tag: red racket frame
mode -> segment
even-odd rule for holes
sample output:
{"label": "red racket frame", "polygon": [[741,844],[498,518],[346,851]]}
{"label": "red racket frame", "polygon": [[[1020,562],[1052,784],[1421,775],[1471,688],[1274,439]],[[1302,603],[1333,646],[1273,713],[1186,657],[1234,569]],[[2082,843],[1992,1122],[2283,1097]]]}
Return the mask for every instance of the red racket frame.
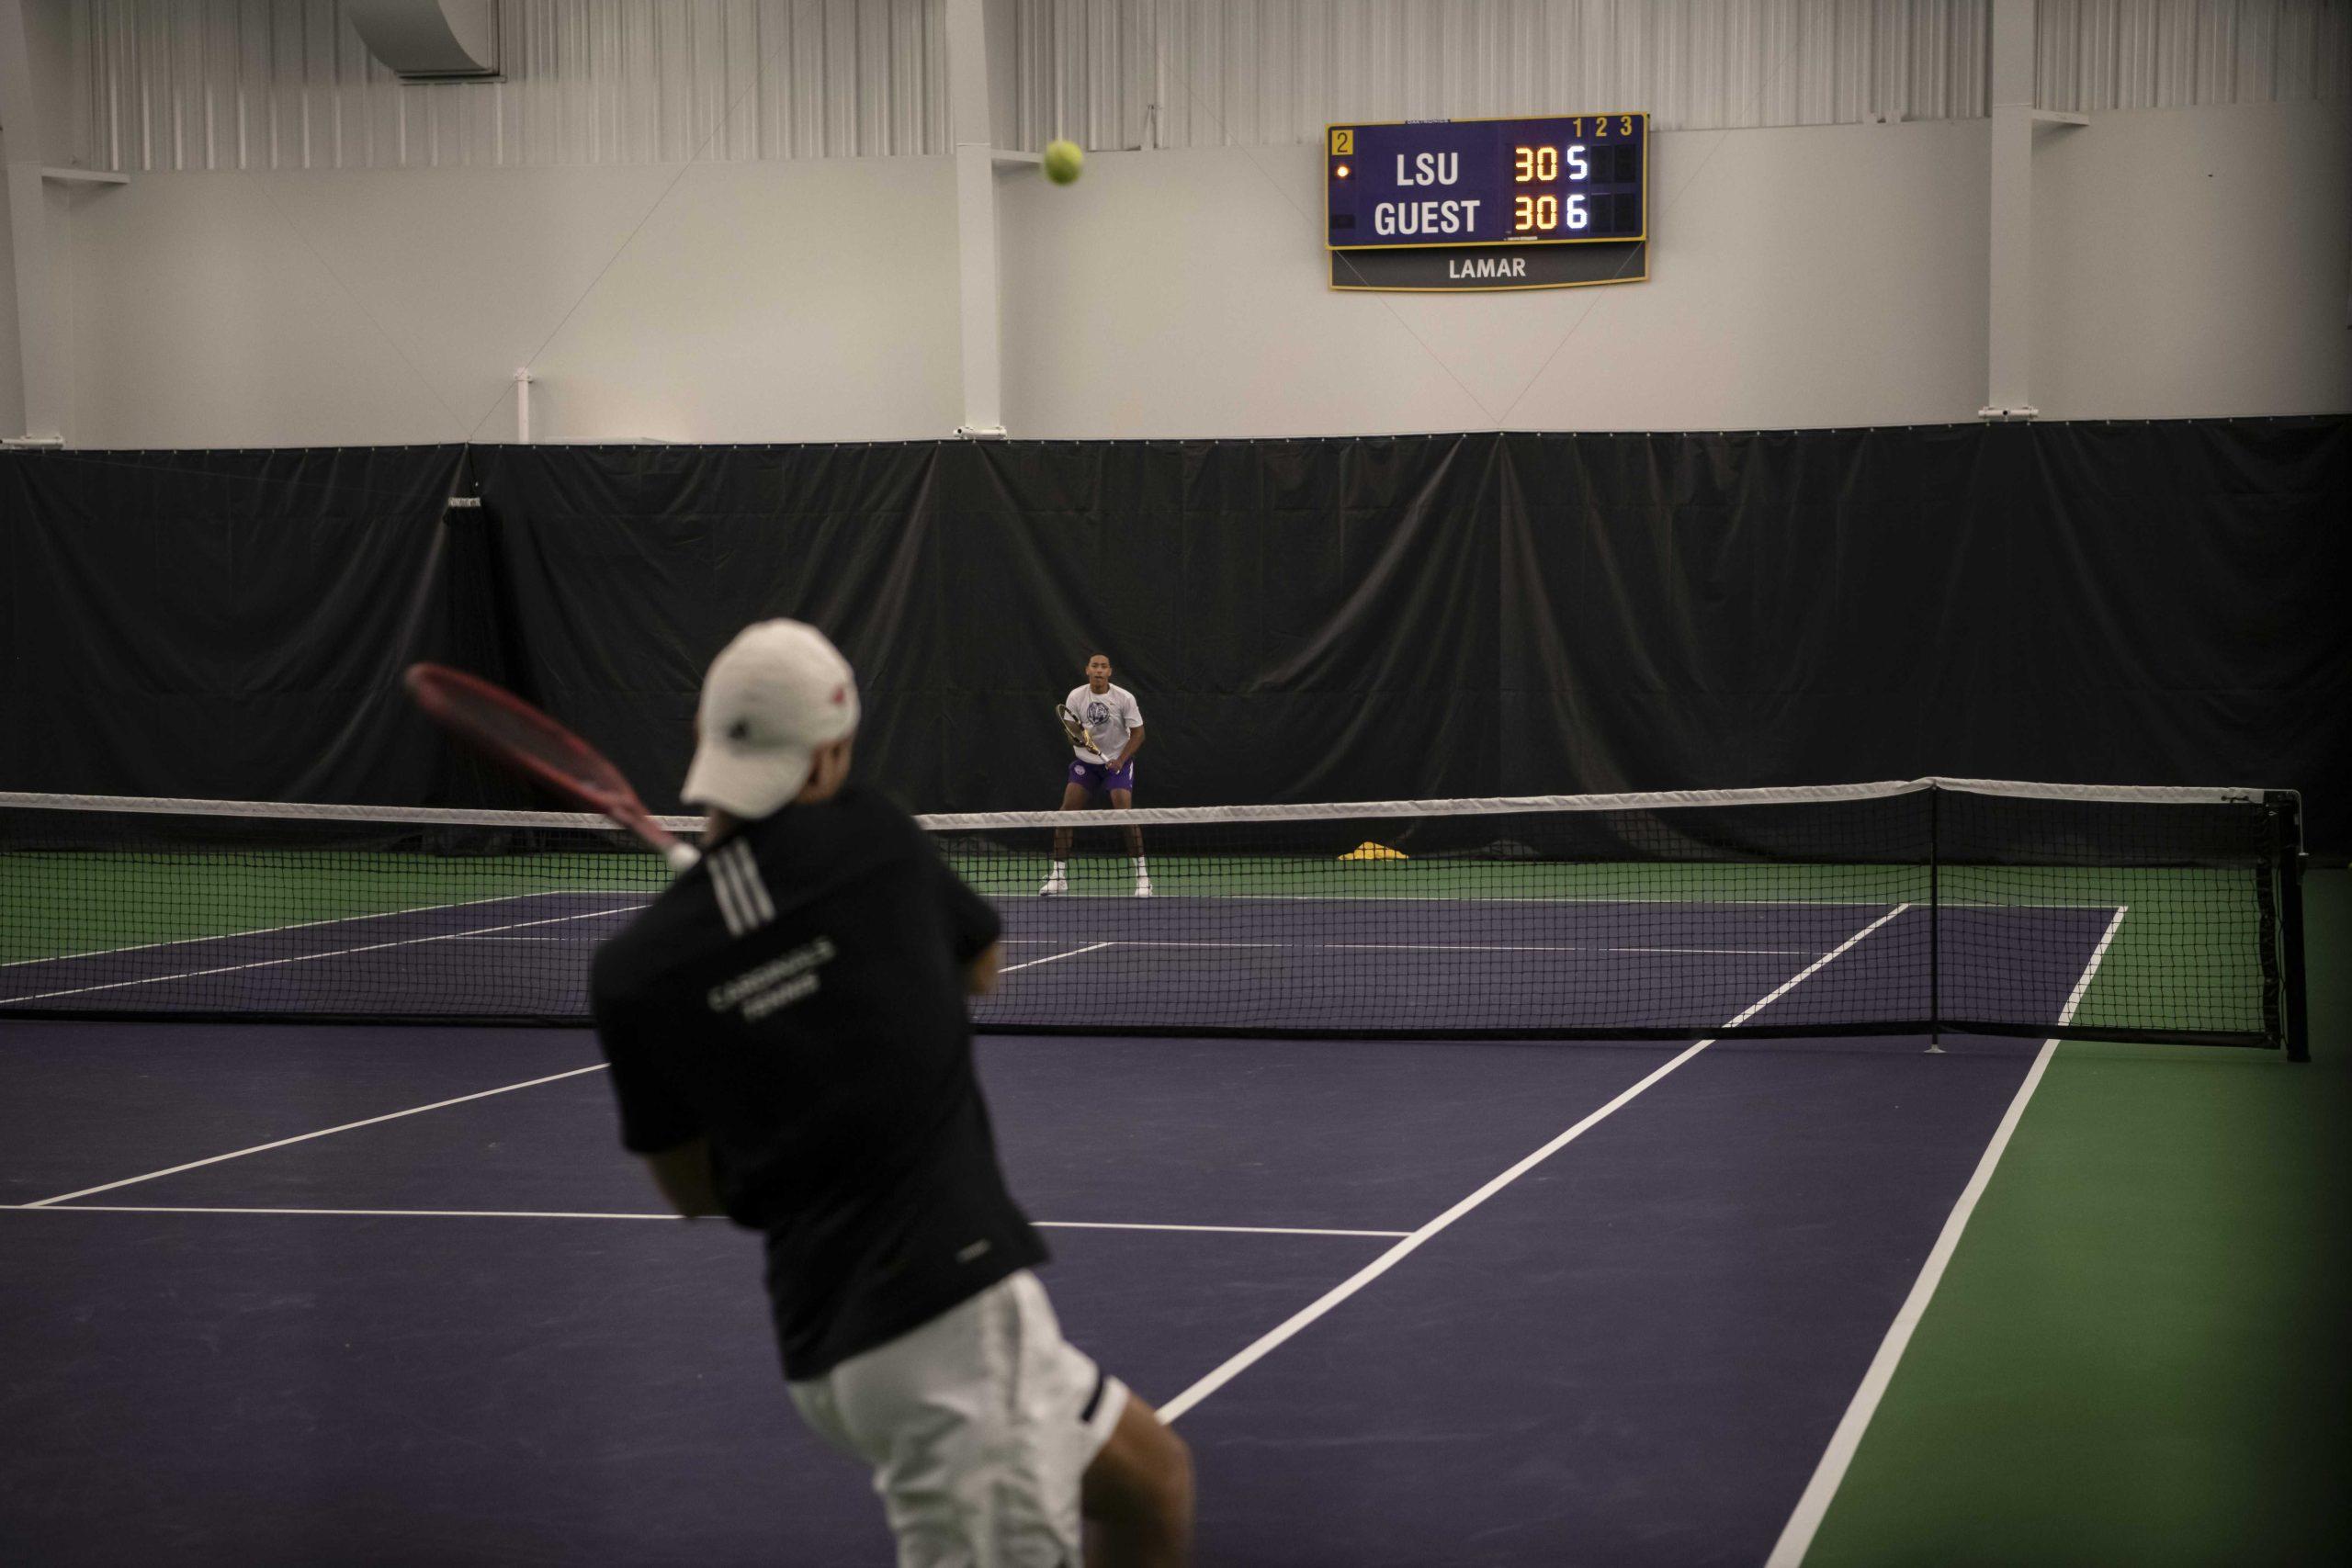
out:
{"label": "red racket frame", "polygon": [[[446,666],[422,661],[408,668],[403,682],[422,712],[494,761],[574,803],[609,818],[660,852],[677,872],[696,864],[700,852],[657,822],[617,768],[581,738],[523,699],[480,677]],[[519,744],[506,732],[518,724],[543,751]]]}

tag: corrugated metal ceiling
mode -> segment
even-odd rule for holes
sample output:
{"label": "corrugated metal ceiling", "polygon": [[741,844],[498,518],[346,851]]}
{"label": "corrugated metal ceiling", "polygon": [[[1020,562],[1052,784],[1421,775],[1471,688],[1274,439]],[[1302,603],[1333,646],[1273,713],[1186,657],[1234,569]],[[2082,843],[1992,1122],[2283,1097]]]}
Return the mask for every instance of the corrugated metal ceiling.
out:
{"label": "corrugated metal ceiling", "polygon": [[[84,163],[132,170],[551,164],[930,154],[949,151],[943,0],[503,0],[503,83],[401,85],[368,55],[334,0],[76,0]],[[1980,117],[1986,108],[1988,0],[1008,0],[1009,57],[994,62],[1014,117],[1000,139],[1033,150],[1057,133],[1096,147],[1276,144],[1315,141],[1328,121],[1647,108],[1661,130]],[[2041,0],[2037,38],[2040,99],[2048,107],[2092,110],[2352,96],[2352,0]]]}
{"label": "corrugated metal ceiling", "polygon": [[944,152],[948,149],[942,0],[504,0],[500,8],[503,82],[403,85],[368,53],[334,0],[206,0],[193,5],[79,0],[75,50],[86,72],[85,159],[92,166],[137,170],[551,164],[834,157]]}

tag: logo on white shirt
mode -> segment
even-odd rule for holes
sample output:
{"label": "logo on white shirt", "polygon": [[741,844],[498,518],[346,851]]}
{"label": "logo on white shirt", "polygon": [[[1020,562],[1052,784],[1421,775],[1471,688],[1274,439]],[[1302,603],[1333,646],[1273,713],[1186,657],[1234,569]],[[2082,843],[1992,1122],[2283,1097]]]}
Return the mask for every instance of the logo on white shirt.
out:
{"label": "logo on white shirt", "polygon": [[[1066,704],[1089,729],[1093,745],[1103,760],[1115,759],[1131,735],[1144,722],[1132,694],[1113,684],[1104,694],[1094,694],[1088,685],[1072,689]],[[1082,761],[1095,761],[1095,753],[1084,746],[1073,745],[1073,750]]]}

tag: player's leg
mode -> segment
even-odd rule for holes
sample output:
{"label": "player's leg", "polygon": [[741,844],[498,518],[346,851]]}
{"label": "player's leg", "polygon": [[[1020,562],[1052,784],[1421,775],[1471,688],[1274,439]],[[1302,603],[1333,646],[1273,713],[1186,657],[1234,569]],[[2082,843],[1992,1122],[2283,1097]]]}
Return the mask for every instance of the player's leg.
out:
{"label": "player's leg", "polygon": [[844,1361],[820,1379],[791,1384],[794,1400],[809,1425],[831,1444],[867,1461],[898,1542],[901,1568],[984,1563],[1005,1568],[1057,1568],[1080,1559],[1085,1519],[1097,1519],[1105,1552],[1097,1562],[1112,1565],[1182,1563],[1191,1530],[1191,1477],[1183,1449],[1119,1382],[1064,1339],[1042,1284],[1024,1269],[889,1344]]}
{"label": "player's leg", "polygon": [[[1040,890],[1040,895],[1056,895],[1068,893],[1066,867],[1073,834],[1070,829],[1057,829],[1054,835],[1049,875]],[[1066,812],[1085,809],[1091,798],[1092,791],[1087,765],[1074,761],[1070,766],[1059,809]]]}
{"label": "player's leg", "polygon": [[[1091,802],[1091,793],[1084,784],[1074,781],[1065,784],[1059,809],[1066,812],[1084,810]],[[1071,829],[1064,828],[1055,832],[1053,858],[1057,865],[1068,859],[1072,835]]]}
{"label": "player's leg", "polygon": [[[1123,830],[1135,875],[1135,897],[1150,897],[1153,894],[1140,827],[1126,827]],[[1132,761],[1126,767],[1111,775],[1113,782],[1108,791],[1111,806],[1115,811],[1133,808],[1133,787],[1134,765]]]}
{"label": "player's leg", "polygon": [[1084,1472],[1080,1501],[1090,1529],[1089,1562],[1112,1568],[1154,1568],[1188,1562],[1193,1517],[1193,1476],[1189,1449],[1144,1401],[1130,1394],[1109,1438]]}
{"label": "player's leg", "polygon": [[995,1441],[990,1416],[1000,1403],[989,1389],[981,1346],[983,1302],[978,1297],[897,1341],[848,1360],[822,1378],[788,1384],[794,1404],[806,1423],[831,1447],[868,1465],[903,1567],[974,1562],[974,1543],[996,1533],[989,1496],[974,1496],[966,1480],[983,1464]]}

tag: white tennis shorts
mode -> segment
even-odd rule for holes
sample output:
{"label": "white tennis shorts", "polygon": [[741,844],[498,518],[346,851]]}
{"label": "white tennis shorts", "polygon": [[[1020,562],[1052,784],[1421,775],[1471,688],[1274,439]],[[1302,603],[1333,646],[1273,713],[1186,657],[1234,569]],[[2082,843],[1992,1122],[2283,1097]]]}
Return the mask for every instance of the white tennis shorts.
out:
{"label": "white tennis shorts", "polygon": [[869,1464],[905,1568],[1076,1568],[1082,1556],[1080,1485],[1083,1472],[1107,1440],[1128,1397],[1125,1386],[1065,1341],[1044,1288],[1032,1272],[1023,1269],[905,1336],[841,1363],[821,1377],[787,1384],[801,1416],[829,1444]]}

